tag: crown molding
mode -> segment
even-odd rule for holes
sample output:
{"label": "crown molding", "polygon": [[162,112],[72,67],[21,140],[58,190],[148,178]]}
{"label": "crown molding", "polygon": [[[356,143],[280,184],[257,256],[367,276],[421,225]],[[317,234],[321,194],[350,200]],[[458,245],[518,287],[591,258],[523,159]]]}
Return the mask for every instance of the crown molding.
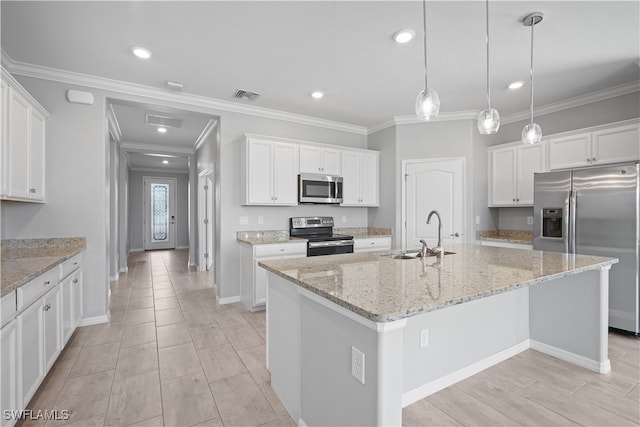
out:
{"label": "crown molding", "polygon": [[132,142],[122,142],[120,146],[122,150],[129,152],[133,152],[142,153],[149,152],[169,154],[184,156],[184,157],[191,156],[195,153],[192,148],[188,148],[172,146],[161,145],[140,143]]}
{"label": "crown molding", "polygon": [[[62,83],[88,87],[131,95],[183,104],[187,106],[203,108],[216,115],[221,111],[237,113],[319,127],[363,135],[367,134],[366,127],[293,113],[261,107],[246,105],[192,94],[178,93],[138,84],[46,67],[24,63],[12,60],[4,50],[2,50],[2,64],[10,73],[28,77],[54,81]],[[213,113],[209,110],[219,110]]]}
{"label": "crown molding", "polygon": [[218,119],[211,119],[207,124],[197,139],[194,145],[194,152],[198,150],[203,143],[216,126],[218,121],[216,120]]}
{"label": "crown molding", "polygon": [[[640,81],[636,81],[593,92],[587,94],[567,99],[559,102],[547,104],[534,109],[534,113],[535,117],[544,115],[604,100],[640,91]],[[502,124],[512,123],[530,119],[530,111],[525,111],[504,116],[501,120]]]}
{"label": "crown molding", "polygon": [[480,112],[479,110],[467,110],[463,111],[442,113],[432,120],[426,121],[419,120],[415,115],[394,116],[393,119],[368,129],[368,135],[395,125],[418,124],[449,121],[466,120],[475,120]]}

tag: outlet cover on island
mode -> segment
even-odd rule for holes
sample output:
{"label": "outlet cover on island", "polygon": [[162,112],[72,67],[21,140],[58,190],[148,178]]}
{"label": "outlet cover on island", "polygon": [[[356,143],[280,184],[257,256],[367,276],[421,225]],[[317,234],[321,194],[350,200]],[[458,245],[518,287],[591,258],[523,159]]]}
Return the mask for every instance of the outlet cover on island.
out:
{"label": "outlet cover on island", "polygon": [[248,220],[248,216],[240,216],[239,219],[239,225],[248,225],[249,221]]}
{"label": "outlet cover on island", "polygon": [[365,357],[364,353],[358,349],[352,346],[352,370],[351,372],[353,377],[354,377],[363,384],[365,383],[364,379]]}
{"label": "outlet cover on island", "polygon": [[478,225],[480,224],[480,216],[476,216],[475,219],[475,224]]}
{"label": "outlet cover on island", "polygon": [[262,216],[258,216],[258,224],[264,224],[264,217]]}
{"label": "outlet cover on island", "polygon": [[429,330],[427,329],[422,329],[420,332],[420,348],[424,348],[428,346],[429,342]]}

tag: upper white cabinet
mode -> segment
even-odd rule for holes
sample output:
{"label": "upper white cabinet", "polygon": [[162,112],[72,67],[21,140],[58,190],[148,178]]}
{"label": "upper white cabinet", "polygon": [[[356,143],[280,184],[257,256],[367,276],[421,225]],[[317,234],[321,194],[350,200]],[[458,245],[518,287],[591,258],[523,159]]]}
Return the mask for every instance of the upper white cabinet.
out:
{"label": "upper white cabinet", "polygon": [[545,144],[525,145],[518,142],[516,143],[508,144],[489,149],[489,206],[533,206],[533,181],[534,173],[545,171]]}
{"label": "upper white cabinet", "polygon": [[242,157],[244,168],[242,175],[245,193],[243,204],[248,205],[297,205],[297,178],[299,167],[299,150],[297,145],[252,137],[248,137],[244,140]]}
{"label": "upper white cabinet", "polygon": [[29,95],[9,73],[2,69],[1,95],[2,99],[0,106],[2,110],[0,117],[2,124],[0,133],[2,158],[1,162],[2,170],[0,174],[0,198],[8,200],[14,200],[34,202],[44,202],[45,198],[45,124],[47,113],[41,105]]}
{"label": "upper white cabinet", "polygon": [[379,153],[368,151],[342,151],[343,201],[341,206],[377,207],[379,203]]}
{"label": "upper white cabinet", "polygon": [[640,156],[640,139],[638,122],[624,125],[615,126],[599,127],[587,132],[563,136],[551,137],[548,142],[549,170],[564,169],[639,160]]}
{"label": "upper white cabinet", "polygon": [[331,148],[306,145],[300,145],[300,173],[311,173],[333,175],[340,175],[341,171],[340,163],[341,159],[340,150]]}

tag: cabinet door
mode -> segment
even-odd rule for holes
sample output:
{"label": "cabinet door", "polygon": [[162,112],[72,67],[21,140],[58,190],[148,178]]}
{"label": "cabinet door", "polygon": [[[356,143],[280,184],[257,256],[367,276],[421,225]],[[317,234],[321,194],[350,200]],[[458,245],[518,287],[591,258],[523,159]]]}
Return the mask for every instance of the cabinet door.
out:
{"label": "cabinet door", "polygon": [[274,199],[273,203],[279,205],[298,205],[298,188],[297,179],[299,167],[298,159],[299,155],[297,146],[293,144],[287,144],[275,143],[273,151],[274,195]]}
{"label": "cabinet door", "polygon": [[[15,319],[0,329],[0,407],[1,411],[0,415],[4,416],[6,410],[17,410],[21,409],[20,401],[18,393],[18,374],[18,370],[17,323]],[[2,425],[12,425],[13,421],[8,421],[3,418]]]}
{"label": "cabinet door", "polygon": [[511,206],[516,204],[516,171],[517,163],[515,146],[506,148],[490,150],[489,153],[490,160],[489,179],[490,186],[489,201],[489,206]]}
{"label": "cabinet door", "polygon": [[43,323],[44,349],[44,372],[48,372],[58,356],[61,349],[61,330],[60,291],[60,287],[57,286],[44,296],[44,305],[43,310],[44,314]]}
{"label": "cabinet door", "polygon": [[73,309],[73,282],[74,276],[70,275],[60,283],[60,291],[61,299],[60,297],[61,320],[61,339],[62,341],[61,346],[63,347],[67,342],[74,330]]}
{"label": "cabinet door", "polygon": [[593,133],[592,148],[592,164],[601,164],[640,160],[640,144],[639,125],[635,124],[633,125],[623,126],[605,130],[597,131]]}
{"label": "cabinet door", "polygon": [[545,144],[535,144],[533,145],[522,145],[517,148],[517,190],[516,201],[518,205],[529,205],[533,206],[534,184],[534,173],[545,171]]}
{"label": "cabinet door", "polygon": [[322,173],[321,158],[321,149],[318,147],[301,145],[299,150],[300,164],[300,173]]}
{"label": "cabinet door", "polygon": [[72,302],[73,306],[72,313],[72,332],[77,328],[83,315],[83,293],[82,270],[80,269],[73,274],[74,277],[72,281]]}
{"label": "cabinet door", "polygon": [[341,166],[340,168],[341,153],[339,150],[327,149],[321,149],[321,172],[328,175],[341,175]]}
{"label": "cabinet door", "polygon": [[360,191],[359,187],[360,183],[360,157],[358,152],[342,152],[342,166],[343,171],[342,175],[343,179],[343,201],[342,205],[347,206],[355,206],[359,205],[359,197]]}
{"label": "cabinet door", "polygon": [[577,135],[551,139],[549,142],[548,150],[549,162],[549,170],[563,169],[587,166],[591,164],[591,134],[581,134]]}
{"label": "cabinet door", "polygon": [[44,353],[43,322],[44,314],[42,298],[34,303],[17,316],[18,326],[18,342],[19,368],[18,372],[19,383],[21,387],[21,402],[28,402],[36,391],[44,376]]}
{"label": "cabinet door", "polygon": [[246,159],[247,165],[247,187],[246,191],[247,197],[246,204],[273,204],[274,200],[273,187],[273,142],[252,139],[248,141],[247,153],[248,159]]}
{"label": "cabinet door", "polygon": [[0,195],[4,196],[8,196],[9,193],[8,188],[8,172],[10,165],[8,141],[7,131],[8,127],[8,104],[9,88],[7,84],[4,80],[0,80],[0,153],[2,153],[2,159],[0,159]]}
{"label": "cabinet door", "polygon": [[31,109],[29,148],[29,185],[30,199],[38,201],[45,201],[45,117],[35,110]]}
{"label": "cabinet door", "polygon": [[360,196],[359,200],[361,205],[374,207],[378,205],[378,190],[379,186],[378,167],[378,156],[367,154],[360,154],[360,160],[359,189]]}
{"label": "cabinet door", "polygon": [[29,131],[30,105],[21,95],[9,88],[9,104],[8,119],[9,117],[8,140],[9,152],[7,157],[8,163],[8,175],[9,197],[29,198],[29,181],[28,177],[29,163]]}

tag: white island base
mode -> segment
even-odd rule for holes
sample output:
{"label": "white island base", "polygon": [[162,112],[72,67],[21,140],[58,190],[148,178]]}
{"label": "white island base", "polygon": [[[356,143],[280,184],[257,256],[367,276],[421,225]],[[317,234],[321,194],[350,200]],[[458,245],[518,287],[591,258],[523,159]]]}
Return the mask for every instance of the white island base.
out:
{"label": "white island base", "polygon": [[[610,372],[608,354],[608,276],[610,264],[528,286],[519,287],[490,296],[388,322],[372,321],[269,271],[267,322],[267,364],[271,374],[271,385],[293,418],[302,426],[402,425],[402,408],[519,353],[531,348],[600,373]],[[352,376],[352,347],[364,353],[364,383]],[[437,293],[436,287],[427,292]]]}

